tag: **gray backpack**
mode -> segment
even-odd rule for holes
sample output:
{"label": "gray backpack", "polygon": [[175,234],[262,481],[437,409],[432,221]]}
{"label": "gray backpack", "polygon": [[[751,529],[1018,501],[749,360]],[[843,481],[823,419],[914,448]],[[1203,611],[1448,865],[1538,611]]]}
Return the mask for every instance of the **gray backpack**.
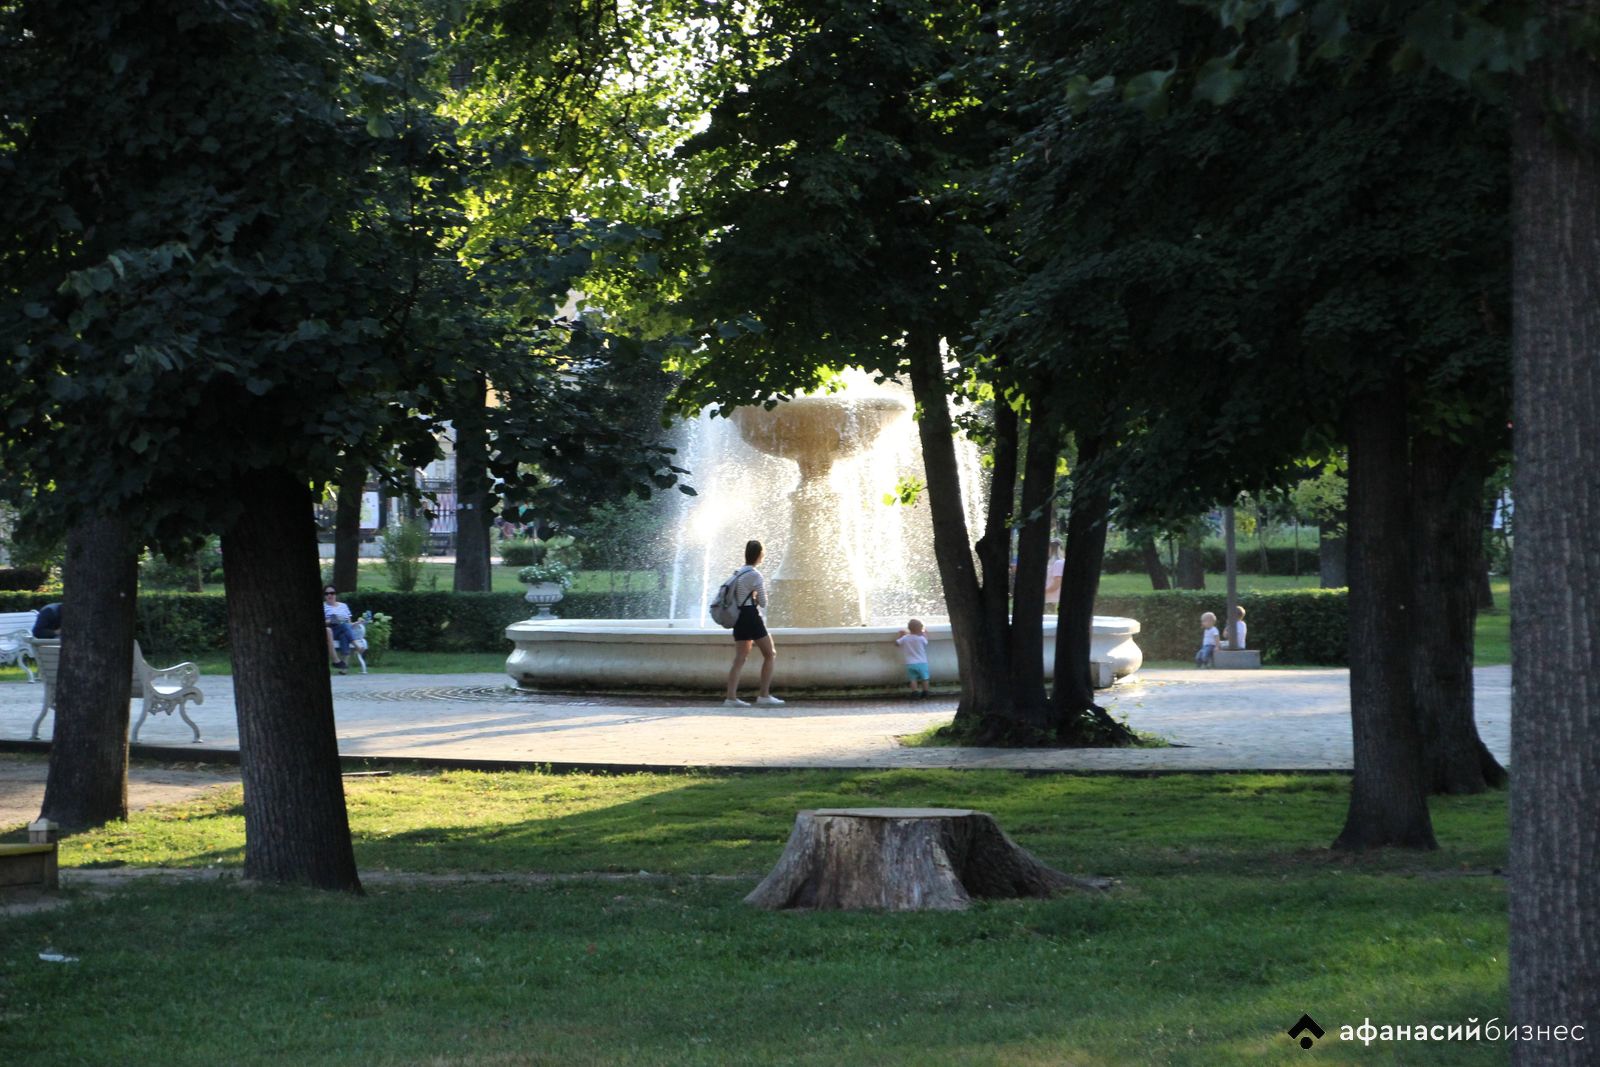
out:
{"label": "gray backpack", "polygon": [[[722,627],[731,629],[737,622],[742,604],[736,603],[734,589],[737,580],[749,567],[740,567],[719,588],[708,606],[708,612],[712,620]],[[750,603],[754,595],[754,588],[745,599],[744,604]]]}

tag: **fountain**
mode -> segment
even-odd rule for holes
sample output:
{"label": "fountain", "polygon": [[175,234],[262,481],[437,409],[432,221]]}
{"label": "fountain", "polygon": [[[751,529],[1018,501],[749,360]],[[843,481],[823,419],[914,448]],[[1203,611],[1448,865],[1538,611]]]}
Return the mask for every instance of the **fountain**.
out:
{"label": "fountain", "polygon": [[[704,615],[711,594],[737,562],[745,540],[754,536],[768,545],[769,620],[779,652],[777,688],[784,692],[896,687],[905,679],[894,638],[910,613],[928,623],[930,672],[935,685],[959,682],[953,642],[934,578],[926,508],[880,503],[900,474],[921,474],[907,396],[892,389],[860,383],[842,392],[798,397],[771,408],[744,407],[728,418],[702,416],[687,452],[699,494],[682,523],[671,588],[672,618],[640,620],[527,619],[506,629],[515,646],[506,670],[519,687],[543,689],[647,689],[719,692],[732,655],[731,636]],[[1138,669],[1143,657],[1133,639],[1140,626],[1132,619],[1096,617],[1091,655],[1102,687]],[[978,496],[976,454],[972,454],[964,484]],[[1054,620],[1046,620],[1047,649],[1053,649]]]}

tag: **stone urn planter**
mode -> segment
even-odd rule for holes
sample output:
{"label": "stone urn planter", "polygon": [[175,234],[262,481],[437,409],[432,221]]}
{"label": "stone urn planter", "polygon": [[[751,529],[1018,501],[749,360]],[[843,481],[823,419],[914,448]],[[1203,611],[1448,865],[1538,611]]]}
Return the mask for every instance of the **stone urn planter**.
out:
{"label": "stone urn planter", "polygon": [[561,582],[543,582],[529,583],[524,598],[529,603],[536,606],[538,610],[534,617],[546,619],[555,617],[550,608],[564,598],[564,587]]}

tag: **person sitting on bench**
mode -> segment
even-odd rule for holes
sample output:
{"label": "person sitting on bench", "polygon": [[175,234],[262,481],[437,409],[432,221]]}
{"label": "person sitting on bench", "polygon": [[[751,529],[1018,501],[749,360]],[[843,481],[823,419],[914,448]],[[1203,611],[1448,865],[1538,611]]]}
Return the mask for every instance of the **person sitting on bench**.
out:
{"label": "person sitting on bench", "polygon": [[33,625],[32,636],[37,639],[55,639],[60,637],[62,605],[58,603],[51,603],[40,609]]}
{"label": "person sitting on bench", "polygon": [[324,600],[323,607],[329,655],[334,667],[342,674],[348,669],[346,660],[354,640],[354,634],[350,625],[352,616],[349,607],[338,600],[338,591],[333,586],[326,586],[323,594]]}

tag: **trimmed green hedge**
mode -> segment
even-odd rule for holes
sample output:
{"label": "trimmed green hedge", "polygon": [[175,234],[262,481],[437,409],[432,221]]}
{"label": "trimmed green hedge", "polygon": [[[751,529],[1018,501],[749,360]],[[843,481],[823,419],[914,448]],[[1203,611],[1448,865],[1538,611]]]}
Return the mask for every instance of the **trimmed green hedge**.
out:
{"label": "trimmed green hedge", "polygon": [[[534,612],[521,593],[462,593],[429,591],[352,593],[343,598],[356,616],[367,610],[388,615],[394,620],[390,648],[406,651],[507,651],[504,631],[509,624],[528,618]],[[146,652],[162,655],[193,655],[227,648],[226,601],[223,595],[146,591],[139,594],[136,636]],[[666,611],[667,594],[661,591],[568,593],[553,610],[564,619],[662,617]],[[0,612],[33,610],[60,599],[59,595],[0,592]],[[310,603],[308,613],[319,607]]]}
{"label": "trimmed green hedge", "polygon": [[[462,593],[430,591],[352,593],[345,598],[355,615],[369,609],[393,617],[392,648],[403,651],[499,651],[507,649],[504,628],[533,614],[520,593]],[[1268,663],[1344,664],[1347,659],[1346,631],[1347,603],[1345,590],[1288,590],[1241,595],[1249,626],[1248,645],[1260,649]],[[163,656],[189,656],[227,648],[225,597],[215,593],[144,592],[139,596],[137,634],[146,652]],[[1217,592],[1175,591],[1099,598],[1095,613],[1133,617],[1142,624],[1137,640],[1147,659],[1189,660],[1199,643],[1199,615],[1209,610],[1222,617],[1226,600]],[[660,618],[666,614],[667,595],[664,591],[569,593],[553,610],[563,618]],[[60,597],[36,593],[0,592],[0,613],[38,608]]]}
{"label": "trimmed green hedge", "polygon": [[[1292,546],[1270,546],[1267,553],[1267,575],[1315,574],[1318,567],[1318,545],[1313,535],[1298,551],[1298,573],[1295,568],[1297,552]],[[1145,573],[1142,551],[1130,546],[1124,546],[1105,551],[1102,566],[1102,573]],[[1262,573],[1260,551],[1255,545],[1240,543],[1235,554],[1239,573],[1250,574]],[[1222,573],[1225,569],[1225,550],[1216,546],[1206,546],[1201,549],[1203,566],[1207,573]],[[1163,552],[1163,563],[1167,559]]]}
{"label": "trimmed green hedge", "polygon": [[[1306,589],[1242,594],[1239,599],[1246,611],[1247,647],[1261,650],[1266,663],[1344,665],[1347,661],[1347,590]],[[1200,643],[1200,615],[1209,610],[1224,620],[1226,599],[1222,593],[1201,591],[1173,591],[1098,598],[1095,614],[1132,617],[1141,623],[1141,632],[1135,639],[1147,660],[1191,659]]]}

